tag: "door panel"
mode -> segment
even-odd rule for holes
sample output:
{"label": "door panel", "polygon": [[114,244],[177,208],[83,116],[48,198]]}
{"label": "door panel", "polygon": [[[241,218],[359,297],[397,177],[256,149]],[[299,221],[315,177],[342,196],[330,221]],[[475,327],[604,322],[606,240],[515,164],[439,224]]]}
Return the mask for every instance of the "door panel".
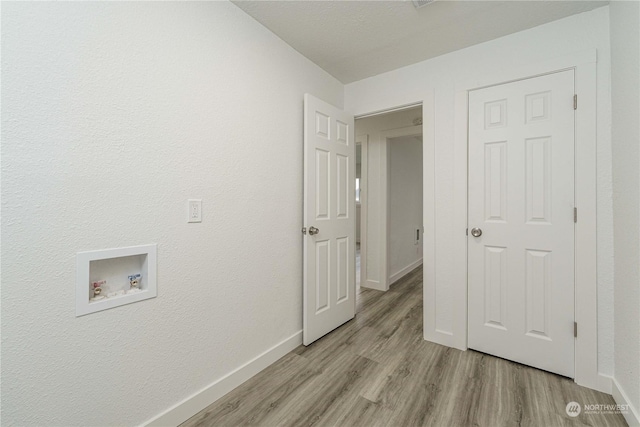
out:
{"label": "door panel", "polygon": [[[574,197],[574,112],[573,108],[574,76],[571,70],[473,91],[469,95],[469,239],[468,246],[469,278],[469,347],[481,351],[570,377],[574,376],[574,226],[573,219]],[[482,235],[474,237],[472,228],[482,229]]]}
{"label": "door panel", "polygon": [[303,238],[303,343],[307,345],[354,317],[355,311],[355,152],[353,117],[334,107],[310,95],[305,95],[304,130],[304,227],[308,230]]}
{"label": "door panel", "polygon": [[330,152],[322,149],[315,149],[316,164],[315,170],[316,190],[315,188],[316,198],[316,220],[325,220],[329,218],[330,192],[329,193],[330,183],[330,175],[329,162]]}
{"label": "door panel", "polygon": [[496,327],[501,329],[505,329],[505,324],[507,304],[506,298],[507,294],[507,248],[485,246],[485,261],[484,300],[485,306],[484,318],[486,326]]}
{"label": "door panel", "polygon": [[[336,218],[345,219],[349,218],[349,206],[351,199],[355,197],[355,184],[352,184],[349,178],[351,175],[349,169],[349,157],[344,155],[340,154],[336,155],[337,165],[336,164],[337,172],[337,201]],[[349,190],[353,185],[353,191]]]}

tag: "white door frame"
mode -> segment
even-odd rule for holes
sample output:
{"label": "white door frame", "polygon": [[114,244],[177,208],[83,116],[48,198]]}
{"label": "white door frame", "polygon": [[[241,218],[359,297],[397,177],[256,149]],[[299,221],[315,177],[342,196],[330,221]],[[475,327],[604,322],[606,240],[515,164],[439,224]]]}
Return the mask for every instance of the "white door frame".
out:
{"label": "white door frame", "polygon": [[388,291],[391,284],[389,272],[389,207],[388,203],[389,197],[389,170],[390,166],[389,145],[389,139],[406,136],[422,135],[422,125],[397,128],[380,131],[380,140],[384,146],[381,151],[380,166],[381,174],[380,181],[381,185],[380,198],[381,212],[379,233],[381,237],[380,242],[380,255],[381,263],[380,280],[376,282],[368,280],[366,273],[367,263],[367,245],[368,237],[367,233],[368,217],[367,197],[368,185],[368,171],[365,166],[365,157],[368,153],[368,135],[362,135],[356,136],[356,142],[362,144],[362,180],[365,184],[365,199],[361,189],[361,232],[360,236],[361,264],[361,270],[360,283],[362,287],[383,291]]}
{"label": "white door frame", "polygon": [[[598,375],[597,358],[597,285],[596,186],[596,52],[593,50],[545,62],[496,72],[489,75],[456,85],[454,152],[454,182],[455,212],[453,220],[459,233],[454,239],[456,258],[453,263],[460,267],[453,281],[456,285],[453,291],[453,330],[446,335],[436,330],[431,316],[426,316],[430,304],[426,297],[436,290],[432,275],[425,275],[425,339],[467,350],[467,238],[465,233],[467,225],[467,203],[468,91],[568,69],[575,70],[575,92],[578,96],[578,107],[575,117],[575,199],[578,210],[578,219],[575,230],[575,317],[578,324],[578,335],[575,342],[575,382],[586,387],[611,393],[610,378]],[[435,200],[430,192],[435,190],[425,188],[425,210],[434,208]],[[435,223],[425,221],[425,228],[435,233]],[[435,267],[435,257],[428,259],[425,245],[425,262]],[[425,162],[425,170],[430,164]]]}
{"label": "white door frame", "polygon": [[596,49],[586,51],[535,64],[497,69],[492,73],[455,84],[453,163],[454,212],[452,221],[458,231],[455,236],[446,236],[452,240],[453,264],[458,267],[449,280],[442,317],[452,319],[452,327],[442,330],[438,328],[439,308],[443,311],[442,297],[436,286],[436,201],[436,142],[435,88],[426,85],[416,90],[391,96],[392,101],[381,103],[370,101],[364,104],[373,106],[370,113],[357,114],[356,119],[392,109],[397,105],[423,105],[423,208],[424,312],[424,339],[463,350],[467,350],[467,238],[465,233],[467,220],[467,119],[469,90],[570,68],[575,70],[575,84],[579,99],[576,117],[576,139],[579,143],[576,152],[576,203],[579,210],[579,220],[576,226],[576,319],[580,327],[575,347],[577,356],[575,380],[578,384],[607,393],[611,393],[611,378],[598,374],[597,357],[597,335],[596,216]]}
{"label": "white door frame", "polygon": [[366,279],[367,239],[367,232],[366,234],[368,218],[367,202],[368,180],[368,134],[356,135],[356,145],[361,145],[361,165],[360,188],[360,287]]}
{"label": "white door frame", "polygon": [[[388,265],[386,261],[381,265],[380,279],[375,281],[369,280],[367,275],[368,245],[368,221],[369,213],[368,209],[369,183],[368,158],[369,148],[369,135],[365,134],[356,135],[356,142],[362,146],[361,209],[361,240],[360,244],[361,266],[360,284],[363,288],[385,291],[389,289]],[[387,252],[386,236],[388,231],[387,218],[388,207],[386,203],[388,188],[387,172],[388,166],[388,155],[386,139],[405,135],[401,129],[410,129],[406,135],[422,133],[422,126],[409,126],[407,127],[399,128],[380,131],[380,138],[385,141],[385,148],[381,151],[380,164],[382,172],[380,179],[381,184],[380,197],[380,203],[384,208],[380,216],[380,233],[381,237],[380,248],[381,260],[386,260]],[[355,120],[397,112],[418,107],[423,107],[423,117],[424,113],[423,100],[416,101],[369,112],[364,114],[355,115]]]}

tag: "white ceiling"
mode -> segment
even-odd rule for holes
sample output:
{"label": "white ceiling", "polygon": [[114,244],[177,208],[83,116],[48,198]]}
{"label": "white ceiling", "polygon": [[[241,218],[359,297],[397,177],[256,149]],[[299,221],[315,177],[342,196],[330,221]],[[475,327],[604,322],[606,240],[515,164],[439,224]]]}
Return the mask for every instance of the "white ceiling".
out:
{"label": "white ceiling", "polygon": [[302,54],[345,84],[513,33],[565,17],[606,5],[608,1],[587,0],[517,1],[466,1],[440,0],[416,10],[411,1],[398,0],[378,1],[264,1],[232,0],[236,5],[265,26]]}

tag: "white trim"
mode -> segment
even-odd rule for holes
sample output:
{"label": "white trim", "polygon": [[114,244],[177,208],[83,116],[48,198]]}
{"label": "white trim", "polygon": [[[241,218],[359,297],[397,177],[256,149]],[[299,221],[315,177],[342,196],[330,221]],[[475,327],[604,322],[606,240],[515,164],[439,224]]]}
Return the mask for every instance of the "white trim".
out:
{"label": "white trim", "polygon": [[[453,221],[456,231],[453,241],[454,252],[457,256],[454,264],[459,266],[455,271],[451,282],[462,286],[455,286],[452,290],[453,308],[451,336],[447,336],[447,340],[451,342],[451,346],[461,350],[467,350],[467,324],[468,320],[467,271],[468,262],[467,253],[467,237],[466,232],[468,220],[467,202],[468,198],[468,90],[456,92],[454,100],[455,104],[454,131],[454,145],[453,149],[454,163],[453,177],[454,181],[454,206]],[[463,110],[460,110],[460,105],[464,105]]]}
{"label": "white trim", "polygon": [[[427,133],[423,133],[423,222],[424,230],[435,229],[435,205],[426,205],[434,200],[435,188],[435,158],[433,154],[435,145],[435,97],[433,89],[428,88],[423,99],[413,100],[404,104],[361,114],[354,117],[357,119],[422,106],[423,129],[427,129]],[[424,271],[423,291],[426,298],[428,292],[435,294],[435,233],[423,233],[423,259],[427,258],[430,264]],[[361,275],[361,287],[383,291],[388,290],[388,285],[382,282],[387,275],[381,275],[381,281],[371,281],[366,278],[366,259],[364,246],[361,241],[361,267],[363,275]],[[426,304],[423,313],[426,325],[427,311]],[[425,326],[423,330],[425,334],[423,338],[427,339]],[[386,216],[383,223],[386,227]],[[387,248],[384,242],[383,251]],[[382,179],[386,182],[386,174]],[[428,283],[430,288],[426,289]],[[366,186],[365,191],[369,190]]]}
{"label": "white trim", "polygon": [[176,426],[184,422],[237,387],[263,370],[302,344],[302,331],[299,331],[221,378],[215,381],[208,386],[148,421],[142,425],[151,427],[162,426]]}
{"label": "white trim", "polygon": [[623,415],[629,426],[640,426],[640,411],[634,407],[630,399],[616,379],[612,378],[613,387],[612,391],[612,395],[617,404],[622,405],[629,405],[629,410],[622,414]]}
{"label": "white trim", "polygon": [[597,103],[596,96],[596,62],[575,65],[575,83],[578,96],[578,106],[575,123],[576,127],[575,202],[578,209],[578,219],[575,229],[575,320],[578,324],[578,336],[575,342],[575,381],[580,385],[594,389],[598,387],[597,290],[597,196],[596,191],[597,187],[596,112]]}
{"label": "white trim", "polygon": [[360,230],[360,286],[365,288],[378,289],[379,282],[369,280],[367,275],[368,235],[368,189],[369,185],[368,178],[368,164],[369,134],[356,135],[356,144],[361,144],[361,154],[360,203],[361,207]]}
{"label": "white trim", "polygon": [[[388,290],[389,289],[385,288],[384,284],[379,281],[370,280],[362,281],[362,278],[361,280],[361,287],[368,289],[376,290],[385,292],[384,291]],[[361,261],[362,263],[362,259],[361,257]]]}
{"label": "white trim", "polygon": [[[424,224],[425,228],[424,237],[425,280],[424,287],[424,339],[461,350],[467,350],[467,240],[465,232],[467,225],[467,136],[468,90],[473,87],[471,82],[462,86],[465,90],[457,90],[455,94],[453,162],[454,207],[453,220],[457,233],[452,238],[455,256],[454,264],[459,266],[453,273],[452,282],[458,286],[452,286],[452,330],[443,330],[438,327],[436,319],[438,307],[436,288],[436,238],[437,230],[435,218],[436,205],[435,154],[435,138],[434,134],[424,135],[424,171],[431,170],[431,174],[424,173]],[[427,115],[425,111],[423,120],[435,128],[435,109],[432,103],[432,111]],[[429,141],[426,136],[432,137]]]}
{"label": "white trim", "polygon": [[[426,315],[428,309],[436,310],[435,302],[428,303],[435,289],[425,286],[425,339],[464,350],[467,348],[467,239],[465,232],[467,225],[467,167],[468,91],[480,88],[538,76],[567,69],[575,69],[575,91],[580,97],[575,117],[576,135],[575,179],[576,205],[579,210],[579,218],[575,228],[576,244],[575,255],[576,305],[575,316],[579,326],[579,332],[575,342],[575,382],[589,388],[598,389],[602,381],[599,377],[597,363],[597,292],[596,184],[596,50],[591,50],[540,63],[506,70],[498,70],[494,73],[465,82],[456,85],[455,108],[454,162],[455,195],[454,222],[457,231],[455,238],[456,265],[460,266],[454,279],[453,300],[453,327],[450,335],[438,333],[434,322],[430,322]],[[435,234],[435,224],[424,223],[434,226],[424,230]],[[425,208],[428,203],[435,204],[435,198],[425,200]]]}
{"label": "white trim", "polygon": [[420,258],[390,276],[389,281],[390,286],[412,271],[423,263],[423,258]]}
{"label": "white trim", "polygon": [[436,291],[436,235],[437,231],[436,222],[436,160],[435,151],[436,147],[435,138],[436,125],[435,120],[435,94],[433,89],[429,89],[423,101],[423,223],[424,230],[423,235],[423,260],[424,264],[423,281],[423,339],[435,342],[455,348],[451,333],[447,331],[442,331],[437,328],[436,315],[437,304]]}
{"label": "white trim", "polygon": [[599,373],[598,374],[597,388],[595,388],[595,390],[608,394],[612,394],[612,385],[613,379],[611,376]]}
{"label": "white trim", "polygon": [[544,61],[531,64],[517,66],[511,69],[500,69],[467,81],[458,82],[455,87],[457,92],[487,87],[511,82],[556,72],[565,69],[573,68],[579,65],[593,63],[597,63],[597,56],[595,48],[589,50],[570,54]]}
{"label": "white trim", "polygon": [[356,120],[390,113],[402,111],[422,106],[421,102],[412,103],[403,105],[388,109],[380,110],[372,112],[354,116]]}

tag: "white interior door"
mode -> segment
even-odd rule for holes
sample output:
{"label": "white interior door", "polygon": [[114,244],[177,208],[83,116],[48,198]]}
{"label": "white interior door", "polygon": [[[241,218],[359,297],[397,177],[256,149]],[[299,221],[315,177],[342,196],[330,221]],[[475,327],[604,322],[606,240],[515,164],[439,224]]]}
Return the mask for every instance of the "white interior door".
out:
{"label": "white interior door", "polygon": [[303,273],[303,344],[308,345],[354,317],[355,311],[355,159],[354,118],[337,108],[305,93],[304,102],[304,215]]}
{"label": "white interior door", "polygon": [[469,142],[468,283],[469,347],[474,349],[569,377],[574,376],[574,72],[570,70],[473,91],[469,95]]}

